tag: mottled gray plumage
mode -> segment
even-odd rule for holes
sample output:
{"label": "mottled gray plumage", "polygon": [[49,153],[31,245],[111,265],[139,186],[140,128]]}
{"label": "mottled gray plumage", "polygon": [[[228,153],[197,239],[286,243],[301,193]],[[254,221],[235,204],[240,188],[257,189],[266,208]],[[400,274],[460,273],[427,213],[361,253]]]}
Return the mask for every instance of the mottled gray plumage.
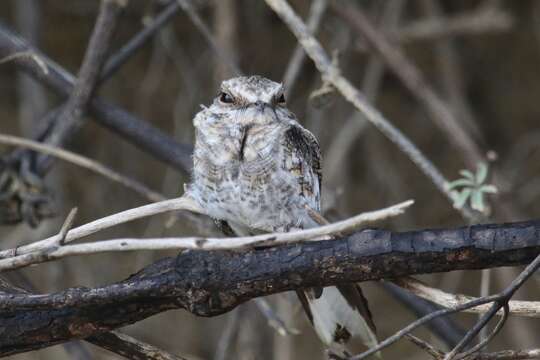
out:
{"label": "mottled gray plumage", "polygon": [[[317,141],[311,133],[299,125],[294,116],[280,100],[283,94],[282,86],[265,78],[254,76],[230,79],[221,85],[222,95],[218,96],[210,107],[202,109],[194,118],[196,133],[193,179],[190,191],[213,218],[227,221],[232,228],[242,233],[288,231],[293,228],[311,227],[315,225],[304,209],[306,205],[318,211],[320,204],[320,156]],[[223,96],[231,97],[232,103],[223,102]]]}
{"label": "mottled gray plumage", "polygon": [[[204,107],[194,118],[196,133],[193,174],[188,192],[222,228],[244,235],[268,232],[281,232],[318,226],[306,210],[306,206],[320,212],[321,178],[321,159],[319,145],[313,134],[300,125],[294,115],[286,107],[282,85],[259,76],[233,78],[223,82],[218,96],[209,107]],[[376,340],[370,327],[372,324],[365,300],[356,287],[351,285],[338,288],[325,289],[321,297],[319,291],[307,291],[299,296],[320,337],[327,345],[342,344],[357,335],[371,346]]]}

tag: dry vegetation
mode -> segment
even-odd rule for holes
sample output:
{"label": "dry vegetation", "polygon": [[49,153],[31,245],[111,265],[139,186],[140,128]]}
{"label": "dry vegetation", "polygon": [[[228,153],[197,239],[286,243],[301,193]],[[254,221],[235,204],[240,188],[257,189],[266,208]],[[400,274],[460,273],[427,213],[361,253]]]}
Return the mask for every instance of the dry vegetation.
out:
{"label": "dry vegetation", "polygon": [[[536,1],[460,0],[380,0],[357,2],[330,0],[290,0],[290,4],[316,35],[324,50],[305,36],[303,25],[291,18],[282,1],[219,0],[205,1],[180,0],[176,6],[165,0],[102,1],[78,0],[5,0],[0,3],[0,136],[3,157],[0,163],[0,218],[1,250],[11,249],[58,234],[71,208],[79,208],[72,228],[123,210],[180,195],[188,179],[189,151],[193,138],[192,115],[215,96],[220,81],[237,73],[258,74],[280,81],[286,78],[288,106],[320,140],[324,159],[324,214],[333,221],[414,198],[416,203],[406,213],[376,225],[394,231],[447,228],[487,222],[499,223],[535,219],[540,210],[539,156],[540,36],[540,3]],[[266,303],[250,301],[223,315],[211,318],[197,317],[183,310],[166,311],[121,329],[122,333],[189,359],[324,359],[326,355],[292,295],[271,295]],[[111,252],[67,258],[30,267],[25,266],[40,259],[26,257],[23,269],[2,273],[3,280],[38,293],[51,293],[75,286],[95,287],[118,281],[165,256],[175,256],[178,250]],[[484,296],[504,290],[524,268],[520,267],[501,267],[490,270],[455,271],[421,276],[432,288],[413,282],[400,285],[431,301],[442,295],[445,304],[462,304],[450,294]],[[179,217],[164,214],[103,230],[88,240],[192,236],[219,237],[212,223],[200,215],[183,214]],[[397,287],[367,282],[366,290],[381,340],[416,320],[415,311],[434,310]],[[540,348],[539,321],[520,315],[511,317],[488,346],[487,352]],[[429,350],[435,358],[450,350],[478,319],[478,315],[461,313],[413,333],[437,348]],[[108,339],[93,337],[89,342],[77,341],[16,355],[12,359],[115,359],[121,357],[103,349]],[[71,124],[66,131],[55,129],[45,142],[94,160],[90,162],[62,152],[67,161],[50,162],[41,155],[28,163],[7,161],[21,154],[12,145],[35,146],[3,135],[14,135],[44,143],[43,130],[52,119]],[[114,118],[96,104],[93,95],[171,135],[179,144],[145,142],[149,131],[136,135],[114,128]],[[488,191],[455,208],[447,181],[465,177],[458,172],[465,168],[476,174],[478,163],[489,164],[487,178],[474,186],[477,193],[484,184],[495,184],[498,193]],[[78,74],[74,90],[46,82],[50,65],[35,52],[7,52],[7,27],[73,74]],[[158,29],[115,70],[110,56],[165,12],[171,20],[158,25]],[[401,340],[383,351],[386,359],[427,359],[425,342]],[[512,298],[533,301],[540,296],[538,275],[533,275]],[[530,303],[510,303],[510,310],[526,312]],[[539,350],[527,357],[511,353],[505,359],[540,358]],[[42,75],[39,82],[22,73],[22,69]]]}

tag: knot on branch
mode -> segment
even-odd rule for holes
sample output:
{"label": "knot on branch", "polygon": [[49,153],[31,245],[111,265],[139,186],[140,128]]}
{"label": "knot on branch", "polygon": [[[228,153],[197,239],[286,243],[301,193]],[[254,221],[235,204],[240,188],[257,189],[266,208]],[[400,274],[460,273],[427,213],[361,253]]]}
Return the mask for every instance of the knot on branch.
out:
{"label": "knot on branch", "polygon": [[29,159],[21,156],[22,161],[15,161],[10,163],[4,160],[0,159],[0,224],[8,225],[24,221],[33,227],[36,227],[42,219],[54,216],[53,196],[45,184],[42,178],[35,173],[30,167]]}

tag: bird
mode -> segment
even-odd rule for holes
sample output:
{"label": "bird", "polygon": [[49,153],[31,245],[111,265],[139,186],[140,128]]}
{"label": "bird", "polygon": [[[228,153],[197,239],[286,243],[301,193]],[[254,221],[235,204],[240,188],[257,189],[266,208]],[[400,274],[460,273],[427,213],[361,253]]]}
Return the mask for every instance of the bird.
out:
{"label": "bird", "polygon": [[[319,226],[320,222],[311,213],[320,213],[322,174],[320,146],[315,136],[301,125],[294,114],[288,109],[282,84],[257,75],[236,77],[222,82],[217,96],[209,106],[205,106],[194,116],[195,140],[191,181],[185,191],[193,198],[227,235],[245,236],[273,232],[285,232]],[[321,340],[328,348],[344,351],[353,339],[358,339],[370,348],[377,344],[376,329],[366,300],[358,284],[347,284],[331,287],[304,289],[296,291],[307,316]]]}

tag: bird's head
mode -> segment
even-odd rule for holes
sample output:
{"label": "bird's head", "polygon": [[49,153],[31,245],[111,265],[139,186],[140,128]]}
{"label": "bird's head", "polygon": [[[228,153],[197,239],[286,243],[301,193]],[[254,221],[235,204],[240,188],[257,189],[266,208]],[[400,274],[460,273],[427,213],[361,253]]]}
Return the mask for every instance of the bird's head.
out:
{"label": "bird's head", "polygon": [[219,128],[224,127],[228,128],[233,127],[248,127],[260,125],[268,125],[284,119],[291,119],[292,115],[286,107],[283,85],[260,76],[243,76],[230,79],[222,82],[219,92],[210,107],[204,109],[194,118],[194,125],[198,128],[204,127]]}

